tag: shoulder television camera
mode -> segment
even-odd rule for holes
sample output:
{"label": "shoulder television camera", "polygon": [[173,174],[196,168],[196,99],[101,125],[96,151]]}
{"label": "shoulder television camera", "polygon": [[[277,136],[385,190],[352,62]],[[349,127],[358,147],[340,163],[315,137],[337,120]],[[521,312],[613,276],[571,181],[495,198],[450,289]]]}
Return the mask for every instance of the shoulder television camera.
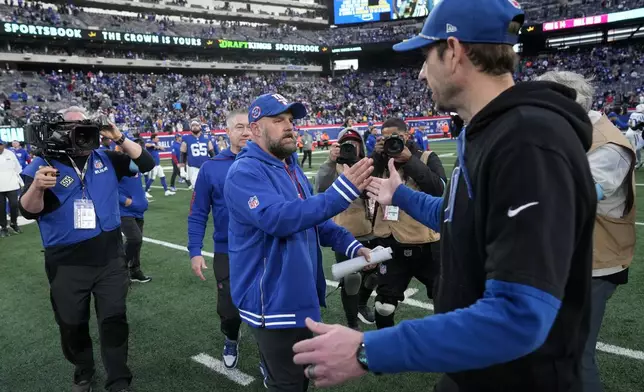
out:
{"label": "shoulder television camera", "polygon": [[100,129],[109,125],[106,119],[99,118],[95,120],[88,119],[80,121],[65,121],[61,114],[48,114],[36,119],[25,126],[25,142],[34,146],[41,151],[45,155],[59,155],[63,154],[72,155],[76,155],[100,148]]}
{"label": "shoulder television camera", "polygon": [[403,151],[405,147],[405,142],[403,138],[396,134],[390,135],[392,136],[385,137],[385,141],[383,146],[383,150],[384,154],[388,156],[393,157],[400,155]]}

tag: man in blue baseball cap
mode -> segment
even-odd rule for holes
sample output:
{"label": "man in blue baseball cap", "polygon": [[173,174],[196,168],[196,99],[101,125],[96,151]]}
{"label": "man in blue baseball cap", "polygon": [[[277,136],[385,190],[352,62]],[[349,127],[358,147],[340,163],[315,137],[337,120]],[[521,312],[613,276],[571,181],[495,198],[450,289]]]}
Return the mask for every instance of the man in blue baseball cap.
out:
{"label": "man in blue baseball cap", "polygon": [[302,103],[290,103],[280,94],[267,94],[259,97],[249,106],[248,118],[253,138],[238,155],[228,171],[223,192],[229,214],[228,235],[228,249],[230,272],[230,289],[233,301],[242,320],[251,327],[260,350],[261,368],[265,384],[271,392],[307,391],[308,385],[303,366],[294,364],[292,347],[296,342],[313,336],[304,324],[307,317],[320,321],[321,315],[320,307],[325,305],[325,280],[320,246],[328,246],[350,258],[361,256],[369,257],[369,250],[361,245],[349,232],[333,223],[331,218],[349,207],[352,202],[360,196],[370,180],[372,161],[366,157],[350,168],[345,166],[344,173],[324,192],[313,195],[311,184],[297,162],[294,120],[303,118],[308,114]]}
{"label": "man in blue baseball cap", "polygon": [[393,47],[398,51],[424,49],[425,62],[418,78],[427,82],[440,111],[457,112],[466,125],[457,138],[458,159],[444,197],[435,197],[406,188],[390,160],[390,178],[373,178],[368,187],[369,196],[381,204],[398,206],[402,211],[441,234],[441,270],[434,302],[435,315],[416,320],[407,320],[394,327],[363,333],[339,326],[331,326],[307,320],[307,325],[318,337],[294,345],[296,363],[309,365],[307,372],[317,386],[334,385],[367,373],[432,372],[447,373],[436,386],[436,391],[483,392],[498,391],[545,392],[581,391],[580,369],[581,355],[588,335],[594,223],[597,197],[586,154],[592,143],[592,125],[585,110],[575,102],[575,91],[560,84],[545,81],[514,84],[512,75],[517,59],[513,48],[525,16],[516,0],[443,0],[433,8],[419,35]]}

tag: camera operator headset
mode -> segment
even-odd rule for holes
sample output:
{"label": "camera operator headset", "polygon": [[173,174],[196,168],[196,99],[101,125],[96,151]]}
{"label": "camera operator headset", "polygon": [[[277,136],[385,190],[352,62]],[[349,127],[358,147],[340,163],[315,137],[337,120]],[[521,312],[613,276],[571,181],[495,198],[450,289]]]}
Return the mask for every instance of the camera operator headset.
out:
{"label": "camera operator headset", "polygon": [[[376,245],[393,248],[393,259],[380,265],[376,301],[376,324],[379,329],[394,326],[394,314],[399,302],[404,300],[404,292],[414,276],[426,286],[428,298],[433,298],[434,280],[438,273],[440,235],[412,218],[395,206],[384,206],[376,204],[373,229]],[[434,196],[442,196],[446,179],[445,172],[439,157],[431,151],[421,151],[415,143],[408,139],[409,135],[406,124],[402,119],[390,118],[382,124],[382,136],[376,143],[372,157],[374,161],[374,177],[389,178],[388,163],[390,157],[394,159],[396,167],[406,186]]]}
{"label": "camera operator headset", "polygon": [[[38,156],[22,171],[26,189],[19,203],[24,218],[37,220],[44,248],[45,268],[49,283],[52,305],[61,336],[61,342],[65,358],[75,366],[73,391],[90,391],[95,371],[91,339],[89,335],[90,299],[94,295],[103,362],[107,373],[105,388],[111,391],[127,390],[132,378],[127,362],[129,328],[126,315],[126,299],[129,283],[120,227],[119,198],[119,179],[151,170],[154,166],[152,158],[141,146],[128,139],[103,115],[96,121],[89,120],[81,107],[70,107],[61,114],[49,115],[27,125],[25,129],[26,142],[38,148]],[[99,150],[99,140],[101,135],[114,141],[124,152]]]}
{"label": "camera operator headset", "polygon": [[[377,282],[375,266],[371,270],[354,273],[342,279],[340,283],[341,291],[341,298],[349,328],[358,329],[358,318],[368,324],[373,324],[375,320],[373,310],[367,307],[367,302]],[[328,160],[319,168],[317,175],[318,193],[326,191],[343,172],[343,164],[351,166],[366,156],[364,142],[360,134],[352,128],[346,128],[338,134],[338,143],[334,143],[331,147]],[[370,241],[374,239],[372,232],[371,214],[369,213],[368,200],[366,196],[361,196],[352,202],[346,210],[332,218],[335,223],[350,232],[365,247],[372,248]],[[336,262],[340,263],[348,259],[343,253],[335,252]]]}

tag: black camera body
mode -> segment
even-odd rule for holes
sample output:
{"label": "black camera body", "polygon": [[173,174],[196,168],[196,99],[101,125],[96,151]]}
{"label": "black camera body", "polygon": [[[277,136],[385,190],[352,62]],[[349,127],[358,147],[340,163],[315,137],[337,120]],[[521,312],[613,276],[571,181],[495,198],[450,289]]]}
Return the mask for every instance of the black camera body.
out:
{"label": "black camera body", "polygon": [[46,156],[55,156],[64,154],[71,155],[79,155],[99,148],[100,144],[100,129],[102,125],[93,121],[88,119],[80,121],[65,121],[60,114],[46,116],[26,125],[25,130],[25,142],[34,146]]}
{"label": "black camera body", "polygon": [[383,150],[384,154],[390,157],[394,157],[400,155],[404,151],[405,145],[405,141],[400,135],[394,134],[385,138],[385,141],[383,146]]}
{"label": "black camera body", "polygon": [[346,164],[350,166],[358,162],[358,152],[355,146],[349,141],[346,141],[339,146],[340,150],[339,155],[336,161],[339,164]]}

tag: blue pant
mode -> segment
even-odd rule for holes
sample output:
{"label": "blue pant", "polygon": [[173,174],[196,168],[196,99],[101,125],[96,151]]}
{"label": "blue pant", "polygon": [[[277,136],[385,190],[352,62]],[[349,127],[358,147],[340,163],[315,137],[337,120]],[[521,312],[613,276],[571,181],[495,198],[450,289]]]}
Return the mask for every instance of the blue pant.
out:
{"label": "blue pant", "polygon": [[596,347],[606,307],[606,303],[616,290],[617,285],[605,280],[594,278],[592,281],[590,328],[588,338],[582,357],[582,379],[584,392],[601,392],[603,391],[596,359]]}

